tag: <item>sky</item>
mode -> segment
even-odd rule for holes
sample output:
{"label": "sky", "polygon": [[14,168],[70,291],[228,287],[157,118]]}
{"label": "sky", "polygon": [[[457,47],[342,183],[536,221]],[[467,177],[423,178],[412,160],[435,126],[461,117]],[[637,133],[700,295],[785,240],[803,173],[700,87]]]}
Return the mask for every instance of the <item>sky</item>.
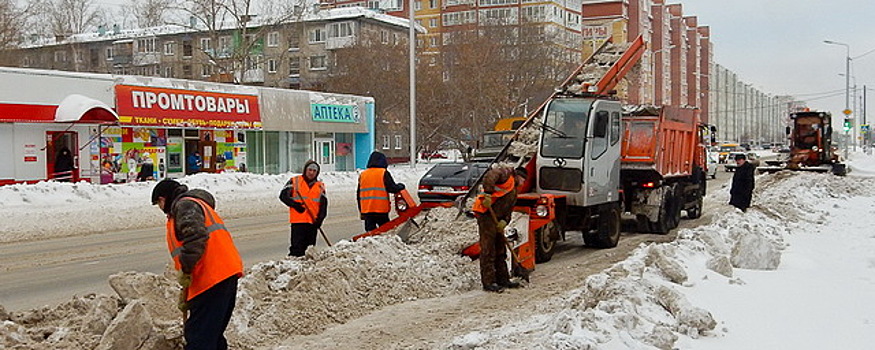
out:
{"label": "sky", "polygon": [[[875,0],[832,0],[826,1],[804,0],[738,0],[730,1],[708,0],[685,0],[678,2],[684,5],[684,14],[697,16],[699,25],[710,26],[715,61],[738,74],[740,78],[768,94],[791,95],[808,102],[810,109],[831,111],[836,116],[845,108],[845,78],[839,74],[845,74],[847,50],[844,46],[824,44],[824,39],[849,44],[851,58],[868,54],[851,61],[851,88],[856,80],[857,86],[868,85],[868,89],[875,89],[875,27],[872,17],[875,12]],[[857,110],[860,119],[863,112]]]}

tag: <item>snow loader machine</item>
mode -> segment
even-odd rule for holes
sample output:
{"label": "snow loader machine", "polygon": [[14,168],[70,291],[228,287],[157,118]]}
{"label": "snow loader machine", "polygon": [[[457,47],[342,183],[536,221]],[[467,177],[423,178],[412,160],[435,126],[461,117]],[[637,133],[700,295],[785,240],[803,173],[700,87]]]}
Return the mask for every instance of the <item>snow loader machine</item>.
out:
{"label": "snow loader machine", "polygon": [[774,172],[786,169],[798,171],[830,172],[841,177],[847,174],[846,164],[841,163],[835,149],[832,144],[832,133],[831,116],[830,112],[814,111],[802,111],[789,114],[790,126],[786,127],[786,131],[791,151],[778,160],[767,160],[764,165],[757,168],[758,172]]}

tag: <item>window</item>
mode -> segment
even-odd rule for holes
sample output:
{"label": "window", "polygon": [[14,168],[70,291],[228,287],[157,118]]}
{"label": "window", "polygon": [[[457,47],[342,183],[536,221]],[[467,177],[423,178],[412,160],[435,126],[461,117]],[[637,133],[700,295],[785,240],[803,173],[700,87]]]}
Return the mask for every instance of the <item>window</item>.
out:
{"label": "window", "polygon": [[201,38],[200,41],[200,48],[201,50],[206,52],[211,50],[212,46],[211,45],[211,38]]}
{"label": "window", "polygon": [[382,149],[390,149],[391,144],[390,143],[390,136],[388,135],[383,135],[383,138]]}
{"label": "window", "polygon": [[292,34],[290,34],[288,38],[289,46],[289,51],[293,51],[301,49],[300,48],[300,36],[296,33]]}
{"label": "window", "polygon": [[334,23],[330,24],[329,29],[328,37],[330,38],[349,37],[353,36],[352,22],[341,22],[339,23]]}
{"label": "window", "polygon": [[193,52],[193,49],[191,40],[184,40],[183,43],[183,57],[191,57]]}
{"label": "window", "polygon": [[400,135],[395,135],[395,149],[398,150],[402,149],[402,136]]}
{"label": "window", "polygon": [[148,53],[157,52],[156,42],[156,38],[147,38],[143,39],[139,39],[136,41],[137,45],[137,52],[142,53]]}
{"label": "window", "polygon": [[168,56],[170,56],[174,55],[175,46],[175,42],[171,41],[167,42],[165,42],[164,47],[164,54]]}
{"label": "window", "polygon": [[619,112],[612,112],[611,117],[611,122],[610,139],[611,145],[615,145],[619,141],[620,137],[621,129],[621,118]]}
{"label": "window", "polygon": [[381,43],[386,44],[388,44],[389,40],[389,35],[388,31],[384,30],[381,30],[380,32],[381,36]]}
{"label": "window", "polygon": [[192,66],[188,64],[182,66],[182,70],[183,78],[191,78],[192,74]]}
{"label": "window", "polygon": [[300,57],[290,57],[289,60],[289,75],[293,77],[297,77],[300,76]]}
{"label": "window", "polygon": [[245,58],[244,66],[245,65],[245,70],[256,70],[261,69],[261,63],[262,57],[258,56],[249,56]]}
{"label": "window", "polygon": [[208,77],[212,75],[212,65],[207,64],[203,64],[202,67],[201,76],[204,77]]}
{"label": "window", "polygon": [[609,113],[606,111],[597,111],[594,118],[591,142],[591,152],[592,159],[596,159],[606,152],[608,145],[608,139]]}
{"label": "window", "polygon": [[429,27],[438,27],[438,20],[437,18],[433,18],[429,20]]}
{"label": "window", "polygon": [[163,77],[168,78],[173,78],[173,67],[171,66],[166,66],[164,69],[164,73]]}
{"label": "window", "polygon": [[231,56],[230,55],[230,49],[231,37],[229,36],[221,36],[218,40],[219,47],[218,48],[220,51],[220,56],[225,57]]}
{"label": "window", "polygon": [[380,7],[379,5],[380,1],[378,0],[369,0],[367,4],[367,8],[370,9],[379,9]]}
{"label": "window", "polygon": [[278,47],[279,45],[279,32],[269,32],[267,36],[267,46],[270,47]]}
{"label": "window", "polygon": [[267,66],[268,73],[276,73],[277,71],[277,60],[275,59],[270,59],[266,62],[268,63]]}
{"label": "window", "polygon": [[311,56],[310,59],[310,70],[323,70],[327,69],[327,63],[326,56],[322,55],[318,56]]}
{"label": "window", "polygon": [[57,62],[66,62],[67,60],[67,55],[66,51],[55,51],[54,54],[54,61]]}
{"label": "window", "polygon": [[429,8],[433,8],[431,9],[437,8],[437,0],[429,0]]}
{"label": "window", "polygon": [[422,2],[420,1],[416,1],[414,7],[415,11],[418,11],[422,9]]}
{"label": "window", "polygon": [[320,43],[325,41],[325,32],[323,28],[316,28],[309,31],[309,42],[312,43]]}
{"label": "window", "polygon": [[438,47],[438,37],[436,36],[434,36],[430,38],[430,46],[433,47]]}
{"label": "window", "polygon": [[107,47],[105,50],[106,56],[106,60],[113,60],[114,55],[113,48],[111,47]]}

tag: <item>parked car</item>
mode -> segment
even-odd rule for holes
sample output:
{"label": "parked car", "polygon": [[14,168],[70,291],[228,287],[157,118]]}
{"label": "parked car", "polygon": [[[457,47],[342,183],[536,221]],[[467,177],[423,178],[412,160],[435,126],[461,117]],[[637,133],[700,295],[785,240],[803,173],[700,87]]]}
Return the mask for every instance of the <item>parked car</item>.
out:
{"label": "parked car", "polygon": [[421,202],[442,202],[453,201],[458,197],[467,193],[473,184],[488,167],[488,163],[438,163],[422,176],[419,182],[418,191],[418,195]]}
{"label": "parked car", "polygon": [[707,153],[706,176],[708,176],[712,179],[715,179],[716,177],[717,170],[719,166],[719,152],[713,152],[709,151]]}
{"label": "parked car", "polygon": [[734,160],[736,155],[743,154],[747,156],[747,161],[751,163],[755,167],[759,166],[760,160],[759,162],[759,157],[757,153],[751,152],[731,152],[728,156],[726,162],[724,166],[726,172],[732,172],[738,167]]}

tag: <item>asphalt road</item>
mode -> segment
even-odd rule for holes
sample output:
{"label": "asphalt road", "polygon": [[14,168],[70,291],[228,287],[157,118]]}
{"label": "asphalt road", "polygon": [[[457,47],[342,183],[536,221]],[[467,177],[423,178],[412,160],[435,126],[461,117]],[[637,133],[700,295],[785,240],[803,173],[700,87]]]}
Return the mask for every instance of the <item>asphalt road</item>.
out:
{"label": "asphalt road", "polygon": [[[162,273],[170,261],[166,246],[164,226],[152,228],[50,239],[32,242],[0,244],[0,301],[0,305],[11,311],[26,309],[55,304],[69,300],[72,295],[84,295],[90,293],[114,294],[107,282],[108,276],[121,271],[132,271]],[[247,268],[258,262],[282,259],[288,254],[289,235],[288,214],[275,215],[226,220],[226,225],[234,237],[235,242]],[[333,243],[363,232],[363,224],[359,219],[354,202],[339,202],[330,209],[331,215],[325,221],[323,229]],[[320,236],[317,240],[317,246],[327,246]]]}

